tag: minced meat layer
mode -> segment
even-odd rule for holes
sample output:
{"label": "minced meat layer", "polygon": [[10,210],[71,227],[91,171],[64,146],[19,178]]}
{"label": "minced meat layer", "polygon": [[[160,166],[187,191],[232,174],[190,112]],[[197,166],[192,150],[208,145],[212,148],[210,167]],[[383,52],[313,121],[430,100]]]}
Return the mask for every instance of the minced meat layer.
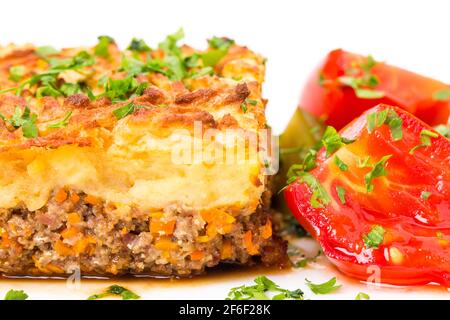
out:
{"label": "minced meat layer", "polygon": [[281,239],[272,234],[272,222],[269,213],[260,207],[255,213],[235,215],[217,209],[201,212],[175,205],[156,212],[145,212],[129,206],[118,207],[95,197],[71,190],[62,189],[54,192],[46,206],[36,211],[30,211],[20,206],[13,209],[0,209],[0,272],[4,274],[25,275],[58,275],[71,274],[77,269],[84,275],[110,275],[145,274],[185,276],[202,273],[206,268],[213,267],[222,262],[249,264],[259,261],[267,265],[283,265],[286,261],[286,245]]}

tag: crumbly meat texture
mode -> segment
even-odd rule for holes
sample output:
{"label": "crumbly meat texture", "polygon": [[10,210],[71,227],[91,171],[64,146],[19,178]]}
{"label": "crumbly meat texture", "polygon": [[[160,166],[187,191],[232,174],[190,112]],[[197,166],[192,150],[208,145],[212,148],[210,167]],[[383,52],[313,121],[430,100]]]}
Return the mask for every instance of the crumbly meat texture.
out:
{"label": "crumbly meat texture", "polygon": [[[185,142],[197,131],[216,130],[220,138],[203,145],[203,149],[217,144],[228,129],[239,129],[239,135],[253,136],[266,127],[264,112],[266,101],[260,96],[264,73],[264,59],[246,48],[230,42],[226,48],[210,46],[207,50],[201,51],[174,43],[146,51],[120,50],[112,40],[102,47],[64,49],[44,55],[41,49],[33,46],[9,46],[0,48],[0,212],[0,272],[11,274],[67,274],[78,268],[85,274],[109,274],[146,273],[170,275],[186,275],[199,273],[222,262],[249,263],[260,261],[272,265],[285,263],[285,245],[273,234],[271,218],[268,212],[270,193],[262,161],[258,159],[241,163],[208,162],[174,163],[172,150],[183,149]],[[225,151],[235,150],[236,143],[224,139],[220,147]],[[205,66],[210,56],[220,57],[212,66]],[[174,64],[174,60],[182,65],[182,76]]]}

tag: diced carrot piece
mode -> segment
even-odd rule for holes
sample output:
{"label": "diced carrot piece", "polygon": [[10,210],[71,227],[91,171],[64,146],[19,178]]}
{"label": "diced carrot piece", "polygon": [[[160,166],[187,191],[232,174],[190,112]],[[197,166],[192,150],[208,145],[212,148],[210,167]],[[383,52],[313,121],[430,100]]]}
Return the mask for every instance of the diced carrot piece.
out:
{"label": "diced carrot piece", "polygon": [[233,228],[233,224],[226,224],[225,226],[224,224],[220,230],[221,235],[222,234],[226,234],[232,232]]}
{"label": "diced carrot piece", "polygon": [[198,236],[197,238],[197,242],[201,243],[205,243],[209,241],[209,237],[206,235],[202,236]]}
{"label": "diced carrot piece", "polygon": [[215,225],[216,224],[211,223],[207,225],[206,232],[207,236],[211,239],[215,237],[217,234],[217,229]]}
{"label": "diced carrot piece", "polygon": [[249,229],[244,235],[244,245],[246,248],[247,252],[251,255],[257,255],[259,252],[259,247],[254,244],[253,241],[253,236],[251,231]]}
{"label": "diced carrot piece", "polygon": [[97,205],[101,204],[101,200],[100,199],[96,197],[91,195],[87,195],[84,200],[88,203],[92,205]]}
{"label": "diced carrot piece", "polygon": [[67,198],[68,197],[67,193],[64,189],[60,189],[56,194],[55,197],[55,201],[59,204],[63,203]]}
{"label": "diced carrot piece", "polygon": [[8,233],[5,230],[1,229],[0,231],[1,243],[1,247],[6,248],[10,246],[11,245],[11,241],[10,241]]}
{"label": "diced carrot piece", "polygon": [[159,211],[158,212],[154,212],[150,213],[150,217],[153,218],[157,219],[162,217],[163,216],[163,212]]}
{"label": "diced carrot piece", "polygon": [[61,236],[65,239],[73,238],[74,237],[78,235],[79,233],[80,232],[78,228],[72,227],[70,227],[65,229],[61,232]]}
{"label": "diced carrot piece", "polygon": [[190,254],[191,260],[196,261],[200,260],[204,257],[204,253],[202,251],[198,250],[195,251]]}
{"label": "diced carrot piece", "polygon": [[72,203],[73,204],[77,204],[79,202],[80,198],[78,194],[74,193],[72,193],[70,197],[70,199]]}
{"label": "diced carrot piece", "polygon": [[54,274],[62,274],[64,273],[64,269],[54,264],[50,263],[43,267],[49,272],[47,273]]}
{"label": "diced carrot piece", "polygon": [[171,220],[167,222],[164,222],[153,218],[150,224],[150,232],[155,234],[166,235],[171,235],[173,232],[175,228],[176,221],[175,220]]}
{"label": "diced carrot piece", "polygon": [[261,236],[263,239],[267,239],[271,237],[272,235],[272,222],[269,218],[264,226],[261,226],[260,229]]}
{"label": "diced carrot piece", "polygon": [[85,237],[83,237],[83,238],[77,241],[73,247],[74,252],[78,254],[84,253],[90,244],[92,244],[96,242],[95,239],[89,236]]}
{"label": "diced carrot piece", "polygon": [[234,223],[236,219],[231,215],[221,210],[217,209],[210,209],[202,212],[201,213],[202,218],[207,222],[209,223],[214,222],[219,225],[222,225]]}
{"label": "diced carrot piece", "polygon": [[80,222],[81,222],[81,218],[79,214],[75,212],[74,212],[67,214],[67,222],[69,222],[71,224],[76,224]]}
{"label": "diced carrot piece", "polygon": [[64,244],[61,240],[59,240],[55,242],[54,247],[55,250],[59,255],[64,256],[68,256],[73,254],[72,249],[68,246]]}
{"label": "diced carrot piece", "polygon": [[230,240],[224,240],[223,243],[221,250],[221,260],[231,259],[233,252],[232,248],[232,244]]}
{"label": "diced carrot piece", "polygon": [[161,237],[155,241],[155,248],[159,250],[166,251],[178,250],[178,245],[172,241],[167,237]]}

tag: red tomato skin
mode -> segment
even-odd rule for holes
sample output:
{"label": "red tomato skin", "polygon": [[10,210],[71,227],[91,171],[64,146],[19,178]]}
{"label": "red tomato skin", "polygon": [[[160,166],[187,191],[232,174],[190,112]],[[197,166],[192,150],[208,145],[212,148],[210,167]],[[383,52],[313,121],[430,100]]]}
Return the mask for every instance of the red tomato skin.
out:
{"label": "red tomato skin", "polygon": [[[424,129],[433,130],[420,120],[400,109],[382,105],[372,109],[341,130],[341,135],[349,139],[358,139],[355,143],[345,146],[341,154],[363,155],[367,151],[375,160],[388,153],[394,154],[386,166],[388,173],[385,181],[374,181],[375,189],[370,194],[353,190],[348,186],[357,185],[364,177],[355,166],[344,173],[333,167],[331,158],[323,159],[324,150],[320,151],[318,167],[310,172],[319,181],[329,185],[327,191],[333,199],[333,203],[321,208],[313,208],[310,203],[311,191],[307,184],[295,182],[288,186],[284,192],[285,199],[291,211],[300,223],[321,244],[324,253],[343,273],[361,280],[401,285],[418,285],[434,282],[450,287],[450,142],[441,136],[434,139],[431,146],[419,149],[413,155],[409,155],[410,148],[420,142],[420,134]],[[403,140],[392,142],[388,126],[377,128],[371,135],[367,132],[365,115],[370,112],[382,110],[386,108],[393,108],[403,120]],[[373,224],[382,224],[388,234],[378,249],[366,249],[362,239]],[[402,263],[392,264],[389,251],[393,246],[402,252]],[[347,191],[345,195],[346,204],[340,204],[335,190],[336,185],[344,186]],[[432,194],[426,201],[420,197],[421,190],[430,190]],[[440,241],[435,234],[442,231],[445,235],[445,240]],[[426,218],[425,222],[417,221],[417,213],[423,213],[418,218]]]}
{"label": "red tomato skin", "polygon": [[[329,53],[325,59],[313,73],[307,82],[302,93],[299,106],[314,115],[325,120],[325,123],[334,127],[339,130],[365,111],[379,104],[395,105],[417,116],[431,126],[448,123],[450,113],[450,101],[440,101],[433,99],[433,93],[450,88],[445,83],[393,66],[378,61],[371,71],[378,79],[379,83],[375,89],[385,92],[384,97],[377,99],[366,99],[358,98],[352,88],[339,85],[337,78],[344,75],[349,66],[355,61],[365,61],[363,56],[337,49]],[[319,85],[319,79],[320,73],[328,81],[325,85]]]}

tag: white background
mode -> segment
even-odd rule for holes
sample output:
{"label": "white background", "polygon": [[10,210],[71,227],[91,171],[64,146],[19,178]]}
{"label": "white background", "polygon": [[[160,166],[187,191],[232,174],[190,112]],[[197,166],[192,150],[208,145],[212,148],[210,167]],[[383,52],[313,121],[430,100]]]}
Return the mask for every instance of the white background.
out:
{"label": "white background", "polygon": [[356,0],[265,1],[225,0],[220,1],[206,0],[161,0],[157,1],[129,0],[114,1],[92,0],[53,1],[49,0],[29,1],[1,1],[0,44],[32,42],[41,45],[67,46],[94,45],[98,35],[106,34],[114,37],[123,48],[133,36],[144,38],[150,46],[154,46],[168,34],[183,26],[186,33],[186,42],[198,47],[206,46],[205,39],[214,35],[227,36],[261,53],[268,58],[268,70],[266,80],[265,95],[269,100],[268,113],[269,121],[277,133],[281,131],[295,108],[304,81],[318,62],[331,50],[339,47],[362,54],[373,54],[378,60],[385,61],[446,81],[450,83],[450,17],[450,2],[443,0],[410,1],[404,0],[378,0],[374,1]]}

